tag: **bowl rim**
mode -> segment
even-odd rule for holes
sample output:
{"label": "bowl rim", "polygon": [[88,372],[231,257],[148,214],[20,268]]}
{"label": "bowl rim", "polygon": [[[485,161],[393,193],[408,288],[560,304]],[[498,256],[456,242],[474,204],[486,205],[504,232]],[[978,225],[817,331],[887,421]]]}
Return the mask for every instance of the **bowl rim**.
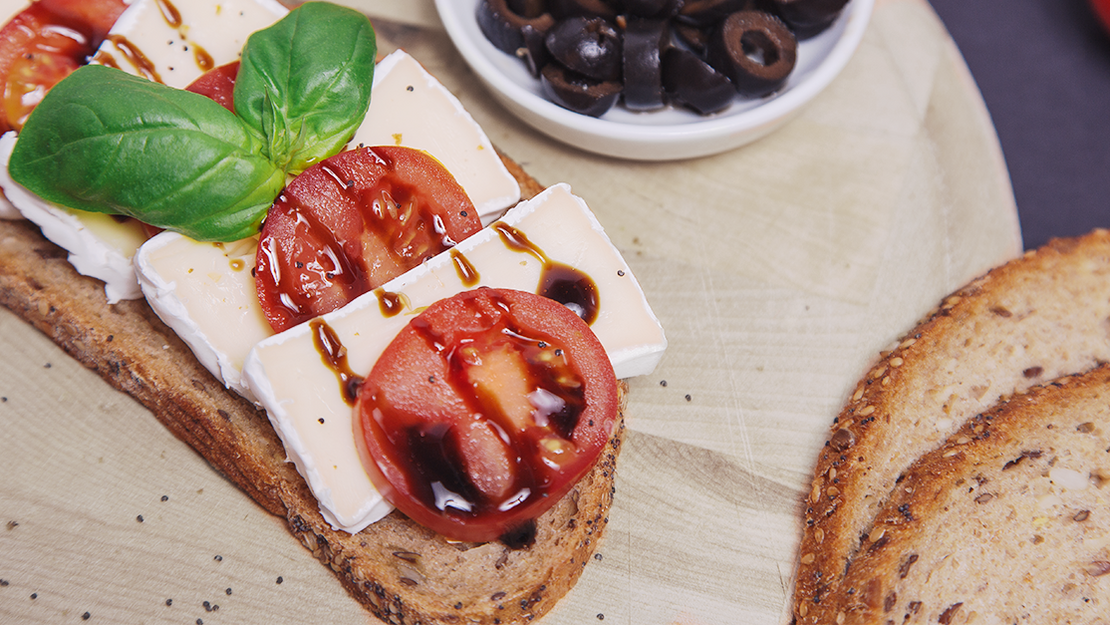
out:
{"label": "bowl rim", "polygon": [[[462,19],[474,19],[478,0],[435,0],[436,7],[447,33],[465,61],[484,83],[519,116],[535,126],[537,116],[578,138],[589,135],[597,140],[616,142],[628,147],[690,145],[708,142],[719,144],[733,138],[732,144],[700,151],[695,150],[693,154],[707,154],[735,147],[762,136],[797,112],[826,88],[848,63],[861,41],[871,15],[875,0],[851,0],[839,18],[846,21],[843,31],[827,53],[803,79],[764,102],[737,113],[693,119],[682,123],[660,123],[640,124],[592,117],[568,110],[530,91],[499,69],[488,55],[490,50],[505,54],[487,42],[485,50],[470,34],[472,30],[462,23]],[[588,146],[578,146],[587,149],[616,155],[625,153]],[[550,134],[550,129],[538,128]]]}

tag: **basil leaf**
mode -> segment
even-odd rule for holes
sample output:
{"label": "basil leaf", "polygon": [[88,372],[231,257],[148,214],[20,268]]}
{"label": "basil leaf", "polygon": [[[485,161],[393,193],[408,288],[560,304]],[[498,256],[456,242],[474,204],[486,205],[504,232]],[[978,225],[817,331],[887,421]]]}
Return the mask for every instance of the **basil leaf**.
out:
{"label": "basil leaf", "polygon": [[8,167],[13,179],[46,200],[75,209],[132,216],[148,224],[178,231],[198,240],[233,241],[253,234],[286,180],[283,172],[262,155],[262,139],[233,114],[204,96],[154,83],[106,66],[91,65],[80,68],[55,86],[33,112],[21,132]]}
{"label": "basil leaf", "polygon": [[369,19],[358,11],[324,2],[309,2],[300,6],[274,25],[251,35],[244,49],[234,92],[235,111],[244,121],[270,140],[264,154],[289,173],[298,173],[313,163],[339,152],[362,122],[369,106],[376,53],[376,38]]}

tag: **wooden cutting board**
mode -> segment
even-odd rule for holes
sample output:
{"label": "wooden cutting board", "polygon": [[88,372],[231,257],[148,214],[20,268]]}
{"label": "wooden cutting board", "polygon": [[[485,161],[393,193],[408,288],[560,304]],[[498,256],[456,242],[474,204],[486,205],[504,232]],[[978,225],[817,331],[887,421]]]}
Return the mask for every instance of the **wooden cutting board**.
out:
{"label": "wooden cutting board", "polygon": [[[862,45],[841,76],[799,118],[756,144],[726,154],[680,163],[627,163],[599,157],[553,142],[507,115],[480,87],[436,25],[431,0],[407,3],[349,0],[374,18],[383,50],[404,47],[455,92],[498,144],[544,184],[566,181],[587,200],[635,272],[666,331],[671,346],[656,372],[631,382],[627,443],[620,459],[616,501],[600,552],[572,593],[545,619],[545,624],[604,622],[647,624],[788,623],[801,502],[817,451],[848,390],[874,357],[946,293],[1022,251],[1013,196],[993,127],[957,50],[925,0],[879,0]],[[370,618],[275,519],[233,487],[126,395],[114,391],[4,309],[0,312],[0,622],[51,624],[87,620],[91,623],[365,623]]]}

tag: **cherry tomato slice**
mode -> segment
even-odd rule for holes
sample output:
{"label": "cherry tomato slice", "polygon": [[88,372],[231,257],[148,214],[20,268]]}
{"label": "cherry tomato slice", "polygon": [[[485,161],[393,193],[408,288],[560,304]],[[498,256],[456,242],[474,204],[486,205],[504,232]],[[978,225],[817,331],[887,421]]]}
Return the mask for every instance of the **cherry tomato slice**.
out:
{"label": "cherry tomato slice", "polygon": [[574,312],[553,300],[524,291],[478,288],[435,303],[410,322],[383,353],[364,382],[355,405],[355,438],[366,470],[383,497],[415,521],[453,540],[490,541],[512,532],[549,509],[589,471],[607,444],[619,416],[616,381],[610,360],[595,335]]}
{"label": "cherry tomato slice", "polygon": [[423,151],[402,147],[386,146],[345,151],[310,167],[295,178],[275,201],[264,222],[257,252],[256,281],[260,304],[273,329],[278,332],[338,308],[470,236],[481,228],[477,212],[464,190],[438,161]]}
{"label": "cherry tomato slice", "polygon": [[238,60],[207,71],[186,87],[186,90],[203,95],[222,105],[228,110],[234,112],[233,99],[234,87],[240,64]]}
{"label": "cherry tomato slice", "polygon": [[20,129],[29,114],[50,88],[88,60],[127,5],[121,0],[39,0],[18,14],[0,30],[0,132]]}

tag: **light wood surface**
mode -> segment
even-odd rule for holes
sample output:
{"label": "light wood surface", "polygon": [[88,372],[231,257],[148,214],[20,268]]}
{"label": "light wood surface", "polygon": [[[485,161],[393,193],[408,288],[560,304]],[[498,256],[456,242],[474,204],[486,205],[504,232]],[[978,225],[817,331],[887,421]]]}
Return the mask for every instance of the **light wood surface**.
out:
{"label": "light wood surface", "polygon": [[[987,269],[1020,253],[1020,237],[1010,184],[989,117],[955,47],[925,0],[879,0],[862,45],[841,76],[794,121],[758,143],[722,155],[679,163],[630,163],[605,159],[553,142],[509,116],[479,86],[435,23],[432,2],[347,1],[374,17],[382,49],[404,47],[457,94],[497,144],[544,184],[567,182],[588,202],[629,262],[667,332],[670,348],[655,373],[632,381],[627,442],[619,464],[616,501],[600,552],[575,589],[543,622],[547,624],[596,622],[650,624],[787,623],[800,521],[800,501],[831,420],[868,363],[942,296]],[[0,622],[21,623],[100,623],[362,623],[373,621],[284,527],[221,477],[126,395],[114,391],[4,309],[0,314]]]}

